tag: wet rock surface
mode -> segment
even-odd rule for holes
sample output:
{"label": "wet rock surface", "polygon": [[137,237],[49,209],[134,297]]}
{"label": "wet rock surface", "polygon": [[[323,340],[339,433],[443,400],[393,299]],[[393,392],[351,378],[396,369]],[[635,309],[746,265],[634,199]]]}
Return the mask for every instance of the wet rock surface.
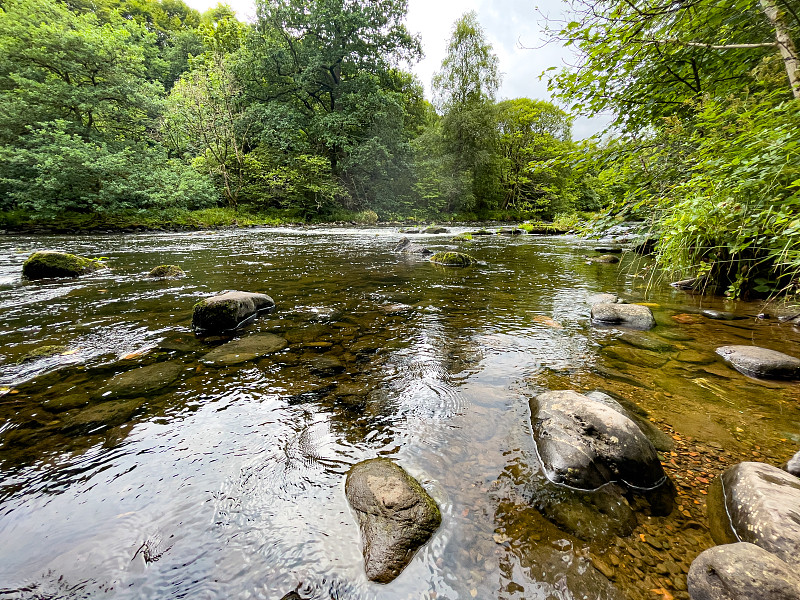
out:
{"label": "wet rock surface", "polygon": [[672,438],[667,434],[646,418],[647,413],[629,402],[621,398],[615,398],[606,393],[599,390],[595,390],[584,394],[589,398],[599,401],[616,410],[635,422],[638,427],[658,451],[665,452],[672,450],[674,446]]}
{"label": "wet rock surface", "polygon": [[199,332],[220,332],[233,330],[261,312],[271,310],[275,307],[275,303],[271,297],[265,294],[237,291],[232,291],[201,300],[194,306],[192,322],[192,327]]}
{"label": "wet rock surface", "polygon": [[602,254],[604,255],[593,257],[589,257],[588,260],[593,263],[602,264],[616,264],[620,262],[620,258],[612,254]]}
{"label": "wet rock surface", "polygon": [[752,543],[772,553],[792,565],[800,565],[800,479],[774,466],[756,462],[742,462],[730,468],[714,481],[708,493],[708,516],[711,533],[716,543],[725,544],[740,541]]}
{"label": "wet rock surface", "polygon": [[148,277],[159,279],[176,279],[185,277],[186,273],[178,265],[165,265],[167,264],[154,267],[148,274]]}
{"label": "wet rock surface", "polygon": [[787,472],[795,476],[800,477],[800,450],[786,463],[785,469]]}
{"label": "wet rock surface", "polygon": [[739,315],[731,312],[712,309],[701,309],[700,314],[710,319],[715,320],[721,320],[725,321],[740,320],[748,318],[743,315]]}
{"label": "wet rock surface", "polygon": [[110,379],[95,392],[95,397],[108,400],[118,398],[145,395],[161,390],[176,382],[185,368],[185,365],[173,362],[164,362],[136,368],[116,375]]}
{"label": "wet rock surface", "polygon": [[431,226],[424,229],[421,233],[428,234],[440,234],[449,233],[449,230],[446,228],[438,226]]}
{"label": "wet rock surface", "polygon": [[285,348],[288,344],[287,340],[274,334],[266,333],[252,335],[223,344],[205,355],[201,360],[205,364],[217,366],[225,366],[243,363],[277,352]]}
{"label": "wet rock surface", "polygon": [[25,278],[32,280],[49,278],[68,277],[72,278],[91,273],[107,267],[98,261],[72,254],[52,251],[41,251],[33,253],[23,264],[22,273]]}
{"label": "wet rock surface", "polygon": [[749,600],[757,598],[764,600],[800,600],[800,577],[796,569],[767,551],[750,543],[735,543],[710,548],[699,555],[692,564],[687,577],[688,590],[692,600]]}
{"label": "wet rock surface", "polygon": [[393,251],[404,254],[410,254],[427,255],[432,254],[432,251],[419,245],[405,237],[404,237],[394,246]]}
{"label": "wet rock surface", "polygon": [[652,444],[633,421],[605,403],[570,390],[544,392],[530,402],[533,437],[547,477],[550,481],[582,490],[595,490],[612,481],[636,489],[653,489],[665,484],[666,476]]}
{"label": "wet rock surface", "polygon": [[433,255],[430,259],[433,263],[445,266],[460,267],[466,267],[478,262],[473,257],[467,254],[459,252],[440,252]]}
{"label": "wet rock surface", "polygon": [[647,330],[655,327],[656,323],[651,310],[645,306],[634,304],[602,303],[597,303],[592,306],[591,313],[591,318],[594,323],[601,325],[618,325],[634,329]]}
{"label": "wet rock surface", "polygon": [[619,302],[619,298],[617,295],[608,293],[596,293],[598,294],[593,294],[587,297],[587,303],[591,305],[602,303],[608,303],[613,304]]}
{"label": "wet rock surface", "polygon": [[777,351],[756,346],[737,345],[717,347],[716,353],[722,357],[727,363],[738,371],[746,375],[757,378],[776,379],[787,379],[792,380],[800,378],[800,359],[788,355]]}
{"label": "wet rock surface", "polygon": [[416,550],[427,542],[441,523],[441,514],[435,502],[415,479],[391,460],[380,458],[360,462],[351,468],[346,477],[345,492],[349,503],[356,512],[361,532],[366,573],[369,579],[381,583],[389,583],[397,577],[411,560]]}

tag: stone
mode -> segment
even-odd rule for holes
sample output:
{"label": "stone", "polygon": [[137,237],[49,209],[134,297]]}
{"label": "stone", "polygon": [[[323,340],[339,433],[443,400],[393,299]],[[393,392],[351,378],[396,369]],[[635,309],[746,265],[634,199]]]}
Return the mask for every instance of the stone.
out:
{"label": "stone", "polygon": [[435,502],[415,479],[398,465],[385,457],[359,462],[348,471],[345,484],[345,494],[357,517],[361,531],[367,578],[380,583],[389,583],[397,577],[412,559],[415,552],[428,541],[441,523],[441,514]]}
{"label": "stone", "polygon": [[73,433],[93,433],[101,429],[120,425],[128,421],[148,400],[143,397],[131,399],[119,399],[90,406],[73,413],[67,413],[62,425],[62,431]]}
{"label": "stone", "polygon": [[586,397],[599,401],[623,414],[634,422],[653,445],[657,451],[666,452],[671,451],[674,447],[674,440],[666,433],[660,429],[646,418],[646,413],[630,402],[620,399],[615,398],[608,394],[599,390],[595,390],[585,394]]}
{"label": "stone", "polygon": [[43,358],[47,358],[63,354],[69,351],[69,346],[61,345],[43,345],[45,346],[40,346],[29,351],[16,361],[18,365],[20,364]]}
{"label": "stone", "polygon": [[473,231],[469,233],[473,236],[486,236],[493,235],[491,231],[484,229]]}
{"label": "stone", "polygon": [[618,257],[611,254],[606,254],[596,257],[590,257],[589,260],[590,262],[600,264],[616,264],[620,262],[620,260]]}
{"label": "stone", "polygon": [[185,277],[186,273],[177,265],[160,265],[155,267],[148,273],[148,277],[162,279],[176,279]]}
{"label": "stone", "polygon": [[596,293],[598,294],[593,294],[587,297],[587,303],[591,305],[602,303],[609,303],[613,304],[619,302],[619,298],[617,295],[608,293]]}
{"label": "stone", "polygon": [[622,252],[622,248],[620,247],[598,246],[593,249],[597,252],[607,254],[618,254]]}
{"label": "stone", "polygon": [[752,600],[756,598],[763,600],[800,600],[800,576],[795,568],[761,548],[749,543],[744,542],[718,546],[705,550],[693,562],[688,572],[687,585],[691,600]]}
{"label": "stone", "polygon": [[743,315],[738,315],[734,313],[730,312],[711,309],[702,309],[699,313],[709,319],[716,320],[740,320],[748,318]]}
{"label": "stone", "polygon": [[619,339],[629,345],[642,350],[659,353],[671,352],[675,350],[675,346],[665,341],[655,337],[651,334],[636,332],[626,332],[619,337]]}
{"label": "stone", "polygon": [[458,252],[440,252],[433,255],[430,259],[433,263],[445,266],[462,267],[466,267],[478,262],[475,258],[467,254]]}
{"label": "stone", "polygon": [[388,316],[397,316],[407,314],[414,310],[412,306],[406,304],[398,303],[388,304],[382,305],[378,308],[382,313]]}
{"label": "stone", "polygon": [[399,233],[404,234],[419,234],[421,229],[417,228],[403,228],[399,230]]}
{"label": "stone", "polygon": [[197,331],[205,333],[216,333],[233,330],[244,324],[262,312],[274,309],[275,303],[271,297],[265,294],[236,291],[232,291],[201,300],[194,307],[192,322],[192,327]]}
{"label": "stone", "polygon": [[800,479],[774,466],[756,462],[742,462],[731,467],[713,481],[708,494],[707,503],[709,526],[713,539],[719,544],[733,543],[739,541],[752,543],[770,552],[795,567],[800,563]]}
{"label": "stone", "polygon": [[800,477],[800,450],[785,464],[785,470],[789,473],[795,476]]}
{"label": "stone", "polygon": [[597,303],[592,306],[591,313],[591,319],[595,324],[604,325],[617,325],[634,329],[645,330],[653,328],[656,324],[655,319],[649,307],[635,304],[603,303]]}
{"label": "stone", "polygon": [[646,491],[653,490],[665,484],[667,480],[655,448],[634,422],[622,412],[606,403],[570,390],[561,390],[542,393],[530,402],[533,438],[546,475],[551,482],[582,490],[595,490],[611,482],[615,482],[635,490]]}
{"label": "stone", "polygon": [[670,283],[671,286],[677,289],[684,290],[696,290],[700,288],[702,284],[702,280],[696,277],[681,280]]}
{"label": "stone", "polygon": [[430,226],[423,230],[422,229],[422,233],[427,234],[440,234],[449,233],[449,230],[443,227],[437,226]]}
{"label": "stone", "polygon": [[172,385],[179,377],[185,368],[183,364],[172,362],[162,362],[129,370],[118,374],[111,378],[95,392],[94,397],[107,400],[124,397],[131,397],[150,394]]}
{"label": "stone", "polygon": [[39,251],[31,255],[23,264],[22,274],[26,278],[32,280],[62,277],[76,277],[94,272],[101,269],[106,268],[100,261],[71,254],[52,251]]}
{"label": "stone", "polygon": [[412,254],[427,255],[432,254],[432,251],[417,244],[409,240],[407,237],[403,237],[394,247],[392,251],[405,254]]}
{"label": "stone", "polygon": [[324,377],[332,376],[341,373],[345,370],[345,365],[338,358],[327,356],[319,356],[307,361],[311,372]]}
{"label": "stone", "polygon": [[59,395],[46,399],[41,403],[42,407],[51,412],[57,413],[82,407],[88,404],[90,399],[88,394],[77,392],[70,394]]}
{"label": "stone", "polygon": [[269,333],[255,334],[225,343],[203,356],[201,360],[204,364],[215,366],[226,366],[244,363],[283,350],[288,344],[287,340],[277,335]]}
{"label": "stone", "polygon": [[777,379],[791,380],[800,378],[800,360],[796,358],[777,351],[756,346],[739,345],[717,347],[716,353],[722,357],[725,362],[743,374],[756,378]]}
{"label": "stone", "polygon": [[505,227],[507,228],[502,228],[497,231],[497,234],[502,235],[510,235],[512,236],[524,234],[523,230],[516,227]]}

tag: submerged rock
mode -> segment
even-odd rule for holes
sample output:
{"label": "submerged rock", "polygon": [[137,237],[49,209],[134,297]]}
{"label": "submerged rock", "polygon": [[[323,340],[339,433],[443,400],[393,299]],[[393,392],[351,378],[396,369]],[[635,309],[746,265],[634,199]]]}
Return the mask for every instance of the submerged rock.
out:
{"label": "submerged rock", "polygon": [[232,291],[205,299],[195,304],[192,321],[192,327],[196,330],[203,332],[220,332],[234,330],[261,312],[272,310],[276,305],[271,297],[265,294],[236,291]]}
{"label": "submerged rock", "polygon": [[440,234],[449,233],[449,229],[439,226],[430,226],[423,230],[422,233],[427,234]]}
{"label": "submerged rock", "polygon": [[394,246],[393,251],[405,254],[414,254],[427,255],[432,254],[432,251],[417,244],[411,241],[408,238],[404,237]]}
{"label": "submerged rock", "polygon": [[67,432],[78,433],[96,432],[100,429],[120,425],[128,421],[148,400],[143,397],[129,399],[120,399],[89,406],[73,413],[67,413],[62,425],[62,430]]}
{"label": "submerged rock", "polygon": [[349,503],[356,512],[362,536],[366,572],[368,579],[381,583],[389,583],[397,577],[411,560],[416,550],[427,542],[441,523],[441,514],[435,502],[415,479],[389,459],[380,458],[360,462],[351,468],[346,477],[345,492]]}
{"label": "submerged rock", "polygon": [[467,254],[458,252],[440,252],[433,255],[430,259],[433,263],[445,266],[464,267],[469,266],[477,262],[475,258]]}
{"label": "submerged rock", "polygon": [[800,563],[800,479],[772,465],[754,462],[743,462],[729,468],[715,480],[710,488],[707,501],[709,526],[713,539],[720,544],[733,543],[739,541],[750,542],[774,554],[795,567]]}
{"label": "submerged rock", "polygon": [[267,333],[252,335],[226,343],[214,349],[202,357],[201,361],[206,364],[216,366],[225,366],[243,363],[277,352],[285,348],[288,344],[287,340],[274,334]]}
{"label": "submerged rock", "polygon": [[635,329],[644,330],[653,328],[656,324],[655,319],[649,307],[635,304],[603,303],[597,303],[592,306],[591,313],[591,318],[594,323],[602,325],[619,325]]}
{"label": "submerged rock", "polygon": [[755,346],[739,345],[717,347],[716,351],[725,361],[738,371],[746,375],[757,378],[780,379],[800,379],[800,360],[796,358],[777,351]]}
{"label": "submerged rock", "polygon": [[700,314],[710,319],[715,320],[740,320],[748,318],[743,315],[738,315],[734,313],[726,311],[722,311],[713,309],[700,309]]}
{"label": "submerged rock", "polygon": [[94,396],[108,400],[116,398],[147,395],[167,387],[175,382],[184,370],[185,365],[172,362],[162,362],[130,370],[114,376],[98,389]]}
{"label": "submerged rock", "polygon": [[785,470],[789,473],[795,476],[800,477],[800,450],[785,464]]}
{"label": "submerged rock", "polygon": [[61,277],[76,277],[94,272],[107,267],[97,260],[72,254],[50,251],[41,251],[33,253],[23,264],[22,275],[31,280]]}
{"label": "submerged rock", "polygon": [[160,265],[155,267],[148,273],[148,277],[152,278],[167,279],[174,279],[186,277],[186,273],[177,265]]}
{"label": "submerged rock", "polygon": [[41,358],[46,358],[63,354],[69,351],[69,346],[61,345],[44,345],[33,349],[26,353],[21,358],[17,360],[17,364],[20,364],[28,362]]}
{"label": "submerged rock", "polygon": [[751,600],[757,598],[761,600],[800,600],[800,577],[796,569],[774,555],[759,547],[749,543],[735,543],[711,548],[701,553],[693,562],[689,570],[687,580],[688,590],[692,600]]}
{"label": "submerged rock", "polygon": [[631,419],[605,402],[568,390],[544,392],[530,402],[533,437],[547,477],[552,482],[581,490],[595,490],[611,482],[616,482],[636,490],[649,491],[664,485],[667,480],[654,446]]}
{"label": "submerged rock", "polygon": [[610,254],[607,254],[596,257],[589,257],[589,261],[593,263],[602,264],[616,264],[620,262],[620,259],[616,256]]}

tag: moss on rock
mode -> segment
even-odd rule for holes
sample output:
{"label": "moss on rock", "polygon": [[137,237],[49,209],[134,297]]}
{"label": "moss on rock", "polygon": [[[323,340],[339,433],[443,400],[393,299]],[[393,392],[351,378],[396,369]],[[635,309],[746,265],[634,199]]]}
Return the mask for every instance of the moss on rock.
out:
{"label": "moss on rock", "polygon": [[68,351],[70,347],[62,345],[44,345],[31,350],[21,357],[16,364],[20,364],[40,358],[58,355]]}
{"label": "moss on rock", "polygon": [[445,266],[464,267],[469,266],[477,262],[475,258],[467,254],[459,252],[440,252],[435,254],[430,258],[431,262]]}
{"label": "moss on rock", "polygon": [[22,272],[24,277],[32,280],[39,279],[61,277],[76,277],[94,272],[105,267],[99,260],[92,259],[71,254],[51,251],[40,251],[33,254],[24,262]]}
{"label": "moss on rock", "polygon": [[181,278],[186,276],[186,274],[178,265],[160,265],[155,267],[149,272],[148,277],[153,278]]}
{"label": "moss on rock", "polygon": [[454,242],[471,241],[473,238],[472,234],[468,233],[463,233],[455,236],[450,240]]}

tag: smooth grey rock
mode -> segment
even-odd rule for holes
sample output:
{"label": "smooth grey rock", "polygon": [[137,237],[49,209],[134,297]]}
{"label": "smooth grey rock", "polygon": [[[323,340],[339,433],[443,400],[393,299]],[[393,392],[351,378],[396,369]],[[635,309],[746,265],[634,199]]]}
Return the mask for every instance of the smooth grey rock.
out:
{"label": "smooth grey rock", "polygon": [[785,464],[785,470],[789,473],[795,476],[800,477],[800,450]]}
{"label": "smooth grey rock", "polygon": [[594,323],[602,325],[617,325],[642,330],[652,329],[656,324],[655,319],[649,307],[635,304],[603,303],[593,304],[591,311],[591,318]]}
{"label": "smooth grey rock", "polygon": [[616,482],[637,490],[651,490],[664,485],[667,480],[655,449],[636,423],[619,411],[605,403],[570,390],[544,392],[530,402],[533,437],[547,477],[550,481],[582,490],[595,490],[610,482]]}
{"label": "smooth grey rock", "polygon": [[369,579],[381,583],[389,583],[397,577],[411,560],[416,550],[427,542],[442,522],[438,506],[417,481],[398,465],[386,458],[378,458],[361,462],[353,466],[347,474],[345,492],[349,503],[356,512],[362,536],[366,574]]}
{"label": "smooth grey rock", "polygon": [[743,315],[738,315],[734,313],[727,311],[723,311],[712,309],[702,309],[699,313],[709,319],[716,320],[725,320],[729,321],[734,320],[740,320],[748,318]]}
{"label": "smooth grey rock", "polygon": [[729,468],[710,485],[707,502],[709,526],[713,538],[718,543],[750,542],[774,554],[791,565],[800,565],[800,479],[772,465],[754,462],[743,462]]}
{"label": "smooth grey rock", "polygon": [[288,344],[287,340],[274,334],[267,333],[252,335],[226,343],[214,349],[202,357],[201,361],[206,364],[216,366],[225,366],[243,363],[277,352],[285,348]]}
{"label": "smooth grey rock", "polygon": [[419,245],[405,237],[403,237],[394,247],[392,251],[405,254],[412,254],[427,255],[432,254],[432,251]]}
{"label": "smooth grey rock", "polygon": [[738,371],[746,375],[757,378],[778,379],[800,379],[800,360],[786,354],[773,350],[756,346],[739,345],[717,347],[716,351],[725,361]]}
{"label": "smooth grey rock", "polygon": [[587,297],[587,303],[591,305],[602,303],[609,303],[613,304],[619,301],[618,295],[607,293],[596,293],[598,294],[593,294]]}
{"label": "smooth grey rock", "polygon": [[195,304],[192,321],[192,327],[197,331],[213,333],[233,330],[251,319],[261,312],[273,309],[276,305],[271,297],[265,294],[236,291],[232,291],[205,299]]}
{"label": "smooth grey rock", "polygon": [[32,254],[23,264],[22,273],[25,278],[32,280],[63,277],[76,277],[87,274],[106,268],[101,262],[73,254],[53,251],[40,251]]}
{"label": "smooth grey rock", "polygon": [[606,393],[599,390],[595,390],[585,394],[586,397],[599,401],[616,410],[635,422],[638,427],[653,445],[656,450],[663,452],[671,451],[674,447],[674,440],[645,417],[647,413],[631,403],[617,399]]}
{"label": "smooth grey rock", "polygon": [[177,380],[185,368],[185,365],[172,362],[162,362],[134,369],[115,375],[96,391],[95,397],[108,400],[117,398],[138,396],[151,394],[169,386]]}
{"label": "smooth grey rock", "polygon": [[713,547],[701,553],[693,562],[689,570],[687,580],[688,590],[692,600],[800,600],[800,578],[796,569],[769,552],[750,543],[737,543]]}

